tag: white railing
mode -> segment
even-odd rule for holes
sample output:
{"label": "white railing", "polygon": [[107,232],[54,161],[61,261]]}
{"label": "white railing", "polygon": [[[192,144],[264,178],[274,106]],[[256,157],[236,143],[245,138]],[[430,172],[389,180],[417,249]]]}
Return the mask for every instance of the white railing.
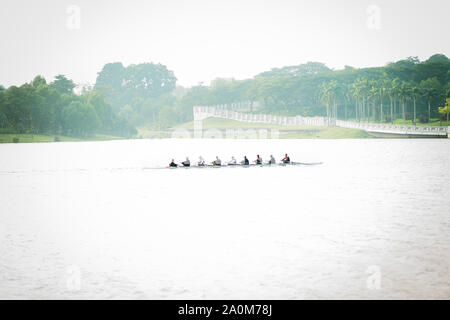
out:
{"label": "white railing", "polygon": [[368,132],[407,135],[442,136],[449,136],[450,131],[450,127],[420,126],[381,124],[362,123],[356,122],[331,119],[328,124],[326,117],[313,117],[293,116],[291,117],[266,114],[257,114],[234,111],[222,106],[193,106],[194,120],[203,120],[210,117],[229,119],[244,122],[257,123],[274,124],[284,126],[336,126],[346,128],[360,129]]}
{"label": "white railing", "polygon": [[369,132],[373,132],[393,134],[414,135],[446,136],[448,135],[448,127],[422,126],[399,125],[387,124],[380,124],[360,123],[348,121],[336,120],[336,126],[347,128],[361,129]]}
{"label": "white railing", "polygon": [[322,117],[313,117],[291,116],[293,117],[271,115],[269,114],[255,114],[223,109],[212,106],[195,106],[193,110],[194,114],[194,120],[202,120],[211,117],[222,118],[245,122],[272,124],[291,126],[327,126],[326,118]]}

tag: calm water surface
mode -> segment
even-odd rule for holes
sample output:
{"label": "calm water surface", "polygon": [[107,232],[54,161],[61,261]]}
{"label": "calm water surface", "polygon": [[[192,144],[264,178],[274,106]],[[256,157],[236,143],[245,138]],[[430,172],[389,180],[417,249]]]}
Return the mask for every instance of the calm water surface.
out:
{"label": "calm water surface", "polygon": [[[0,299],[136,298],[141,299],[237,299],[400,298],[450,298],[450,139],[425,140],[405,139],[401,140],[139,140],[0,145]],[[212,161],[217,154],[225,161],[234,156],[240,159],[245,155],[253,160],[259,152],[266,160],[271,153],[279,160],[286,151],[294,161],[323,162],[320,166],[157,170],[151,168],[167,165],[172,157],[180,161],[187,155],[194,161],[200,155]]]}

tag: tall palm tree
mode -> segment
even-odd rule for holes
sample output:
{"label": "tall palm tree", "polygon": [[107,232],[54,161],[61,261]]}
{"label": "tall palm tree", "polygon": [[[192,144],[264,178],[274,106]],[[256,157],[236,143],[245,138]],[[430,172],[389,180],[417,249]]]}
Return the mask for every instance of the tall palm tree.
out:
{"label": "tall palm tree", "polygon": [[347,117],[347,109],[350,102],[353,96],[353,88],[351,84],[346,84],[348,85],[344,85],[343,89],[345,102],[344,113],[344,117],[347,122],[348,115]]}
{"label": "tall palm tree", "polygon": [[336,80],[331,80],[329,84],[332,97],[333,101],[333,115],[334,121],[336,121],[338,117],[338,98],[341,94],[342,92],[342,88]]}
{"label": "tall palm tree", "polygon": [[[374,81],[370,81],[370,89],[368,93],[369,102],[371,99],[372,101],[372,111],[373,121],[376,121],[376,115],[375,104],[378,91],[376,84]],[[371,116],[367,117],[370,118],[370,117]]]}
{"label": "tall palm tree", "polygon": [[404,120],[406,120],[406,113],[407,109],[406,104],[407,99],[411,96],[411,89],[409,85],[407,83],[403,82],[399,88],[399,92],[398,92],[400,100],[401,100],[402,104],[403,121]]}
{"label": "tall palm tree", "polygon": [[428,103],[428,122],[430,122],[431,116],[431,104],[433,100],[434,99],[439,96],[442,89],[442,88],[437,78],[432,78],[425,80],[421,81],[420,85],[421,93],[422,97],[425,98]]}
{"label": "tall palm tree", "polygon": [[367,79],[358,78],[356,81],[357,95],[360,100],[360,119],[364,119],[365,117],[368,122],[369,111],[368,113],[368,103],[366,104],[368,101],[370,91],[370,87],[369,83]]}
{"label": "tall palm tree", "polygon": [[370,114],[370,107],[371,85],[369,81],[370,80],[365,79],[362,84],[363,84],[362,88],[363,98],[363,104],[366,121],[369,122]]}
{"label": "tall palm tree", "polygon": [[389,78],[385,76],[382,81],[383,81],[383,85],[385,96],[386,94],[389,98],[390,104],[390,122],[393,123],[393,81],[389,79]]}
{"label": "tall palm tree", "polygon": [[357,79],[353,82],[352,87],[352,95],[355,100],[355,116],[357,121],[359,122],[361,118],[360,107],[360,100],[361,96],[359,83],[359,79]]}
{"label": "tall palm tree", "polygon": [[421,93],[421,89],[419,87],[415,86],[414,85],[411,89],[411,95],[413,99],[414,105],[414,111],[413,124],[416,125],[416,101],[418,97]]}
{"label": "tall palm tree", "polygon": [[421,88],[421,95],[427,100],[428,104],[428,123],[430,122],[431,114],[431,101],[435,95],[432,88]]}
{"label": "tall palm tree", "polygon": [[320,85],[319,90],[319,96],[321,101],[325,103],[326,106],[327,122],[328,127],[330,123],[330,105],[331,95],[329,83],[325,82],[324,82]]}
{"label": "tall palm tree", "polygon": [[333,118],[334,122],[337,118],[337,98],[341,89],[338,82],[335,79],[330,81],[322,83],[319,89],[319,94],[322,100],[327,107],[327,118],[328,126]]}
{"label": "tall palm tree", "polygon": [[398,116],[398,109],[395,113],[395,109],[397,105],[397,101],[399,100],[399,90],[401,83],[400,79],[398,78],[394,78],[396,79],[392,80],[392,90],[393,108],[393,112],[392,123],[394,123],[396,113],[397,114]]}
{"label": "tall palm tree", "polygon": [[385,97],[386,93],[386,83],[384,80],[380,80],[378,83],[378,93],[380,100],[380,122],[383,122],[383,101]]}

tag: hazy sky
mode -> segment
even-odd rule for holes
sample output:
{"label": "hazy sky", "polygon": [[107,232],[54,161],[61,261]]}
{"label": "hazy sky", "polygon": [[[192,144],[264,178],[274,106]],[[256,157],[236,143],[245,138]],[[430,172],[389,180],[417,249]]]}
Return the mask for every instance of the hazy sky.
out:
{"label": "hazy sky", "polygon": [[[0,84],[5,86],[18,85],[31,80],[39,73],[51,81],[55,75],[62,73],[77,82],[93,82],[105,63],[120,61],[125,64],[151,62],[164,64],[175,73],[179,84],[188,86],[203,82],[207,84],[216,77],[248,78],[272,68],[320,60],[333,68],[342,68],[345,64],[357,67],[384,65],[388,62],[412,56],[424,59],[435,53],[450,55],[450,0],[392,0],[388,1],[344,0],[197,0],[70,0],[2,0],[0,11],[1,44],[0,57]],[[80,8],[79,25],[76,12],[68,9],[71,4]]]}

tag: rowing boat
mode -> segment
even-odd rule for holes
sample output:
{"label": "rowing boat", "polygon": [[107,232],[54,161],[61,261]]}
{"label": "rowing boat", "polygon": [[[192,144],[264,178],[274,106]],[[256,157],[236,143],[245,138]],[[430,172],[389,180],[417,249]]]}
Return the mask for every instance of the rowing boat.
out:
{"label": "rowing boat", "polygon": [[238,167],[242,168],[257,167],[273,167],[300,166],[308,166],[319,165],[323,163],[321,162],[308,163],[302,162],[290,162],[290,163],[264,164],[251,164],[247,165],[239,164],[233,164],[219,165],[221,166],[215,165],[193,166],[184,166],[170,167],[166,167],[146,168],[149,169],[195,169],[218,168],[234,168]]}

